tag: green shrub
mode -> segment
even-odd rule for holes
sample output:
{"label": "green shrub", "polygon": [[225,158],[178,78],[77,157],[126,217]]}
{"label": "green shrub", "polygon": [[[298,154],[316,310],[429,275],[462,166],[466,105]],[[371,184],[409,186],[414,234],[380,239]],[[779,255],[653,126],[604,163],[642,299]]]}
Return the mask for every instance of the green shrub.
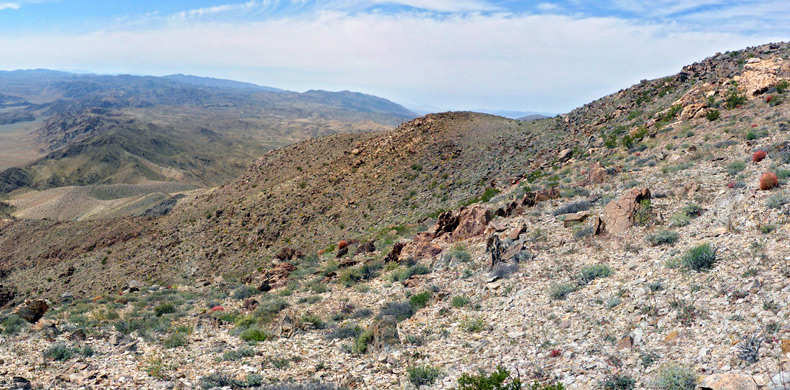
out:
{"label": "green shrub", "polygon": [[565,283],[553,283],[550,287],[549,294],[552,299],[557,300],[561,300],[566,298],[571,293],[579,289],[576,283],[567,282]]}
{"label": "green shrub", "polygon": [[410,298],[410,302],[413,307],[417,310],[426,307],[431,297],[431,293],[427,291],[421,293],[412,295]]}
{"label": "green shrub", "polygon": [[636,380],[627,375],[621,374],[613,374],[608,377],[602,382],[602,388],[605,390],[630,390],[634,389],[636,384]]}
{"label": "green shrub", "polygon": [[243,285],[235,289],[232,296],[234,299],[241,300],[248,298],[258,293],[258,291],[255,287]]}
{"label": "green shrub", "polygon": [[713,121],[717,120],[720,116],[720,112],[716,109],[715,109],[706,113],[706,117],[709,121]]}
{"label": "green shrub", "polygon": [[679,212],[672,215],[669,220],[670,224],[670,226],[677,227],[681,227],[686,226],[691,223],[690,222],[690,217],[686,214],[682,212]]}
{"label": "green shrub", "polygon": [[160,317],[165,314],[175,313],[176,311],[175,307],[173,304],[169,303],[163,303],[158,305],[154,308],[154,312],[157,317]]}
{"label": "green shrub", "polygon": [[187,344],[187,338],[184,333],[179,332],[175,332],[168,337],[164,341],[163,339],[162,345],[167,348],[173,348],[185,345]]}
{"label": "green shrub", "polygon": [[732,163],[727,166],[727,171],[731,176],[735,176],[739,173],[745,169],[746,165],[743,161],[737,161]]}
{"label": "green shrub", "polygon": [[698,217],[702,214],[703,210],[701,206],[695,203],[691,203],[686,205],[680,210],[683,212],[688,216],[692,218]]}
{"label": "green shrub", "polygon": [[634,224],[637,226],[647,226],[652,220],[652,205],[650,199],[643,199],[638,206],[635,212],[634,217]]}
{"label": "green shrub", "polygon": [[222,356],[221,360],[226,361],[237,361],[245,357],[251,357],[255,356],[255,350],[251,347],[241,347],[241,348],[234,350],[224,352]]}
{"label": "green shrub", "polygon": [[663,366],[659,369],[654,380],[654,386],[659,390],[695,390],[697,382],[697,377],[693,370],[687,366],[672,363]]}
{"label": "green shrub", "polygon": [[612,275],[613,271],[608,265],[604,264],[596,264],[582,267],[579,274],[578,279],[580,285],[585,285],[591,282],[596,279],[601,278],[608,277]]}
{"label": "green shrub", "polygon": [[410,382],[417,388],[424,385],[431,385],[439,378],[440,374],[439,370],[431,366],[426,365],[422,366],[416,366],[407,368],[407,371]]}
{"label": "green shrub", "polygon": [[242,331],[239,335],[240,339],[244,341],[251,342],[262,342],[267,340],[269,336],[265,331],[259,328],[252,328]]}
{"label": "green shrub", "polygon": [[355,338],[352,351],[356,353],[363,353],[367,352],[368,345],[373,339],[373,333],[369,330],[365,330]]}
{"label": "green shrub", "polygon": [[454,296],[451,303],[454,308],[461,308],[465,306],[471,302],[470,299],[464,296]]}
{"label": "green shrub", "polygon": [[744,104],[747,100],[746,96],[739,94],[736,89],[731,89],[726,99],[726,105],[728,109],[733,109],[740,105]]}
{"label": "green shrub", "polygon": [[484,329],[486,324],[482,317],[466,317],[461,322],[461,326],[463,330],[469,333],[476,333],[480,332]]}
{"label": "green shrub", "polygon": [[786,193],[782,192],[780,193],[775,193],[770,196],[765,202],[766,207],[773,209],[779,209],[786,204],[790,203],[790,198]]}
{"label": "green shrub", "polygon": [[654,246],[668,244],[674,244],[679,237],[679,233],[672,231],[661,231],[648,237],[648,241]]}
{"label": "green shrub", "polygon": [[700,271],[710,269],[714,264],[716,260],[716,252],[709,243],[705,243],[689,250],[683,257],[681,261],[686,268],[696,271]]}
{"label": "green shrub", "polygon": [[3,334],[8,335],[13,335],[17,333],[24,327],[27,325],[27,322],[15,314],[10,314],[2,320]]}
{"label": "green shrub", "polygon": [[44,351],[44,357],[51,358],[57,361],[65,361],[71,359],[77,350],[69,347],[62,343],[58,343],[51,346]]}
{"label": "green shrub", "polygon": [[494,372],[487,374],[482,371],[477,374],[464,373],[459,377],[457,382],[458,386],[453,390],[549,390],[564,390],[564,386],[560,383],[556,383],[544,384],[537,382],[527,385],[523,385],[519,378],[513,378],[507,370],[501,366],[497,366]]}
{"label": "green shrub", "polygon": [[465,246],[459,244],[455,244],[451,249],[449,253],[450,256],[462,262],[467,262],[471,260],[471,254],[466,250]]}
{"label": "green shrub", "polygon": [[380,313],[379,317],[390,315],[396,318],[396,321],[400,322],[411,317],[416,311],[414,306],[409,302],[389,302],[382,307]]}

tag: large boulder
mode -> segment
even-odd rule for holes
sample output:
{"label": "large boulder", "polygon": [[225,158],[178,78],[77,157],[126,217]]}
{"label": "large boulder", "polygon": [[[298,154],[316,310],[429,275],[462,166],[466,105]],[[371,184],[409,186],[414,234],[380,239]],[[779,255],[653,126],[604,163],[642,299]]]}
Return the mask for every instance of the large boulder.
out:
{"label": "large boulder", "polygon": [[408,253],[409,251],[415,259],[431,259],[439,255],[443,250],[441,246],[432,241],[434,237],[434,234],[427,232],[423,232],[417,234],[409,245]]}
{"label": "large boulder", "polygon": [[258,277],[249,277],[242,282],[248,283],[251,281],[255,281],[259,291],[268,291],[274,288],[283,287],[287,284],[287,281],[289,274],[297,269],[295,265],[288,263],[281,263],[272,268],[264,270]]}
{"label": "large boulder", "polygon": [[645,188],[639,189],[635,188],[630,190],[618,199],[610,202],[606,207],[604,211],[604,219],[607,233],[616,234],[621,233],[633,225],[635,214],[640,204],[644,200],[649,200],[651,196],[649,189]]}
{"label": "large boulder", "polygon": [[702,380],[699,386],[699,390],[757,390],[758,387],[754,379],[749,375],[737,373],[720,373],[707,376]]}
{"label": "large boulder", "polygon": [[458,216],[451,210],[438,215],[440,216],[437,219],[437,226],[435,232],[435,234],[437,237],[445,233],[451,233],[457,228],[459,223]]}
{"label": "large boulder", "polygon": [[37,299],[32,300],[25,300],[24,303],[16,307],[12,313],[30,323],[35,323],[42,318],[45,313],[49,308],[48,301]]}
{"label": "large boulder", "polygon": [[461,208],[459,212],[458,219],[459,222],[457,228],[453,231],[452,236],[454,240],[458,241],[481,235],[484,233],[487,225],[491,219],[490,211],[483,206],[476,205],[466,208]]}

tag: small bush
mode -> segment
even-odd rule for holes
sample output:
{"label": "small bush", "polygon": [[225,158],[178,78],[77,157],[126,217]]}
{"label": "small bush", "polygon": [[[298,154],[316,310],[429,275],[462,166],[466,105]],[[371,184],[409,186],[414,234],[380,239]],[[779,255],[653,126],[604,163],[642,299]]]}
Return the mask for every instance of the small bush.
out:
{"label": "small bush", "polygon": [[685,206],[680,210],[684,213],[691,218],[695,218],[701,215],[702,215],[703,210],[701,206],[695,203],[691,203]]}
{"label": "small bush", "polygon": [[257,328],[252,328],[242,331],[239,335],[240,339],[244,341],[251,342],[262,342],[267,340],[269,336],[264,330]]}
{"label": "small bush", "polygon": [[519,263],[497,263],[492,270],[491,274],[501,279],[506,279],[519,270]]}
{"label": "small bush", "polygon": [[554,217],[559,215],[575,213],[588,210],[592,207],[592,203],[586,200],[581,200],[583,201],[574,202],[566,204],[556,209],[553,213]]}
{"label": "small bush", "polygon": [[168,337],[164,341],[163,339],[162,345],[167,348],[174,348],[188,344],[187,343],[187,338],[183,333],[179,332],[175,332]]}
{"label": "small bush", "polygon": [[550,288],[549,293],[550,297],[555,300],[562,300],[566,298],[571,293],[577,290],[579,286],[575,283],[568,282],[564,283],[553,283]]}
{"label": "small bush", "polygon": [[679,237],[679,233],[672,231],[661,231],[648,237],[648,240],[653,246],[669,244],[670,245],[675,243]]}
{"label": "small bush", "polygon": [[14,314],[10,314],[2,320],[3,334],[8,335],[13,335],[17,333],[24,327],[28,324],[26,321]]}
{"label": "small bush", "polygon": [[682,259],[682,264],[687,268],[696,271],[700,271],[710,269],[714,264],[716,260],[716,252],[709,243],[706,243],[695,247],[688,251]]}
{"label": "small bush", "polygon": [[596,264],[582,267],[578,276],[579,284],[585,285],[591,282],[596,279],[601,278],[608,277],[612,275],[613,271],[608,265],[604,264]]}
{"label": "small bush", "polygon": [[327,340],[344,339],[350,339],[358,337],[362,333],[362,329],[356,325],[351,325],[347,324],[333,329],[327,334],[326,338]]}
{"label": "small bush", "polygon": [[746,96],[739,94],[736,89],[731,89],[726,99],[726,107],[729,109],[733,109],[747,102]]}
{"label": "small bush", "polygon": [[706,113],[706,118],[710,121],[714,121],[720,118],[720,112],[716,109],[715,109]]}
{"label": "small bush", "polygon": [[359,334],[354,341],[353,348],[352,346],[352,351],[356,353],[363,353],[367,352],[368,345],[373,339],[373,334],[370,330],[366,330]]}
{"label": "small bush", "polygon": [[647,226],[652,220],[652,205],[650,199],[645,199],[640,202],[634,214],[634,225],[639,226]]}
{"label": "small bush", "polygon": [[602,382],[602,388],[605,390],[630,390],[634,389],[636,384],[636,380],[631,377],[627,375],[621,374],[613,374],[608,377]]}
{"label": "small bush", "polygon": [[234,350],[224,352],[222,356],[222,361],[237,361],[243,358],[247,357],[251,357],[255,356],[255,350],[250,347],[241,347],[241,348]]}
{"label": "small bush", "polygon": [[471,302],[470,299],[464,296],[454,296],[451,303],[454,308],[461,308],[465,306]]}
{"label": "small bush", "polygon": [[497,366],[495,370],[489,374],[481,371],[477,374],[464,373],[459,377],[457,382],[458,386],[453,390],[549,390],[564,390],[564,386],[560,383],[543,384],[536,382],[529,385],[523,385],[519,378],[512,377],[508,371],[501,366]]}
{"label": "small bush", "polygon": [[746,165],[745,163],[740,161],[736,161],[728,165],[726,169],[729,175],[734,176],[735,176],[739,173],[745,169]]}
{"label": "small bush", "polygon": [[773,209],[779,209],[786,204],[790,203],[790,197],[785,193],[775,193],[770,196],[765,202],[766,207]]}
{"label": "small bush", "polygon": [[669,223],[670,221],[670,226],[677,227],[681,227],[686,226],[690,224],[690,217],[686,214],[682,212],[678,212],[670,216]]}
{"label": "small bush", "polygon": [[380,313],[379,317],[390,315],[394,316],[398,322],[402,321],[411,317],[415,313],[415,309],[413,305],[409,302],[389,302],[382,307]]}
{"label": "small bush", "polygon": [[659,390],[693,390],[696,388],[697,380],[697,376],[690,367],[678,364],[668,364],[660,368],[654,380],[654,386]]}
{"label": "small bush", "polygon": [[248,298],[258,293],[258,290],[252,286],[242,285],[235,289],[232,296],[234,299],[241,300]]}
{"label": "small bush", "polygon": [[439,370],[431,366],[426,365],[422,366],[409,367],[407,370],[410,382],[417,388],[424,385],[431,385],[439,378],[440,374]]}
{"label": "small bush", "polygon": [[51,358],[57,361],[66,361],[70,359],[77,351],[76,349],[68,347],[67,345],[60,343],[53,345],[45,350],[43,354],[46,358]]}
{"label": "small bush", "polygon": [[421,293],[412,295],[410,298],[410,302],[413,307],[417,310],[426,307],[431,297],[431,293],[427,291]]}
{"label": "small bush", "polygon": [[744,361],[748,364],[756,363],[759,359],[759,352],[763,339],[760,335],[755,335],[749,337],[738,345],[737,354],[738,358]]}
{"label": "small bush", "polygon": [[461,262],[467,262],[471,260],[471,255],[466,249],[463,245],[457,244],[451,248],[449,254],[451,258],[454,258]]}
{"label": "small bush", "polygon": [[463,330],[469,333],[477,333],[482,331],[485,327],[485,322],[483,318],[479,317],[474,317],[470,318],[468,317],[461,321],[461,326]]}
{"label": "small bush", "polygon": [[157,317],[161,317],[162,315],[167,314],[175,313],[176,311],[175,307],[173,304],[169,303],[163,303],[158,305],[154,308],[154,312]]}

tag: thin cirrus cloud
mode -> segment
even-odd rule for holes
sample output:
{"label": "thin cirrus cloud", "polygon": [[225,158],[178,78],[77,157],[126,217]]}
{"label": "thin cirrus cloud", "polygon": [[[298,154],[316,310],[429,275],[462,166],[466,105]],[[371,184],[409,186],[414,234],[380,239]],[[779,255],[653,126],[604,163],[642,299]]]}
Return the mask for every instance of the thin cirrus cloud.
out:
{"label": "thin cirrus cloud", "polygon": [[0,10],[5,10],[7,9],[16,10],[20,8],[20,4],[18,3],[0,3]]}
{"label": "thin cirrus cloud", "polygon": [[641,12],[639,6],[621,7],[616,15],[606,10],[620,0],[599,3],[598,8],[574,7],[573,1],[539,3],[532,9],[523,9],[523,2],[463,0],[347,0],[328,2],[260,0],[216,5],[164,14],[150,12],[96,31],[78,34],[35,35],[0,39],[4,54],[0,60],[1,69],[44,67],[63,69],[89,69],[97,72],[151,74],[186,73],[243,80],[293,90],[320,88],[333,90],[348,89],[380,95],[410,106],[428,105],[450,109],[494,108],[550,112],[563,112],[644,79],[675,73],[684,65],[714,53],[767,42],[781,34],[744,32],[736,29],[716,29],[712,24],[694,28],[695,18],[727,20],[726,7],[705,8],[710,1],[699,0],[694,7],[681,5],[681,1],[660,0],[662,5],[679,16],[671,22],[633,17]]}

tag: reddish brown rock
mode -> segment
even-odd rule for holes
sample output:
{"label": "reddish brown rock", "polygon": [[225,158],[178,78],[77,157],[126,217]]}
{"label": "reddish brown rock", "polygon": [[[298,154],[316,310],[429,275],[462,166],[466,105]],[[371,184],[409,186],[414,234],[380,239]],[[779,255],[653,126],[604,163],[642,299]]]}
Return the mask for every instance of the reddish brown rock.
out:
{"label": "reddish brown rock", "polygon": [[485,232],[485,229],[491,218],[489,210],[482,206],[476,205],[470,207],[461,209],[458,216],[459,222],[458,227],[454,230],[452,235],[454,240],[462,240],[481,235]]}
{"label": "reddish brown rock", "polygon": [[565,227],[568,227],[578,223],[580,223],[587,219],[590,215],[586,212],[582,211],[577,213],[571,214],[566,214],[563,223]]}
{"label": "reddish brown rock", "polygon": [[617,350],[629,349],[633,347],[634,341],[633,343],[633,339],[630,335],[625,337],[619,341],[617,346]]}
{"label": "reddish brown rock", "polygon": [[633,225],[634,221],[634,216],[641,202],[650,199],[650,190],[646,188],[639,189],[635,188],[628,191],[622,196],[618,200],[614,200],[607,205],[604,211],[604,220],[606,223],[606,229],[609,233],[616,234],[621,233]]}
{"label": "reddish brown rock", "polygon": [[36,323],[45,313],[49,309],[49,305],[47,301],[38,299],[31,300],[25,300],[24,303],[16,307],[12,313],[30,323]]}
{"label": "reddish brown rock", "polygon": [[395,243],[392,249],[385,259],[385,263],[392,262],[398,262],[402,251],[406,244],[402,242],[397,242],[399,243]]}
{"label": "reddish brown rock", "polygon": [[586,183],[589,184],[600,184],[604,182],[607,175],[606,169],[599,163],[598,163],[591,167],[587,174]]}
{"label": "reddish brown rock", "polygon": [[436,236],[439,236],[445,233],[452,233],[457,227],[459,223],[458,217],[452,210],[443,213],[438,216],[437,221],[437,227],[435,233]]}
{"label": "reddish brown rock", "polygon": [[522,222],[509,234],[508,238],[512,240],[517,240],[521,234],[523,234],[526,230],[526,225]]}
{"label": "reddish brown rock", "polygon": [[400,343],[397,325],[397,321],[395,317],[390,315],[382,316],[382,319],[374,323],[371,328],[372,338],[371,342],[368,345],[370,351],[375,353],[385,351]]}
{"label": "reddish brown rock", "polygon": [[442,252],[442,247],[436,243],[433,242],[434,235],[429,232],[423,232],[417,234],[409,245],[409,251],[415,259],[429,259],[436,256]]}
{"label": "reddish brown rock", "polygon": [[593,219],[593,225],[592,223],[593,231],[594,235],[597,235],[602,234],[605,230],[605,226],[604,222],[599,216],[595,216]]}
{"label": "reddish brown rock", "polygon": [[374,241],[366,241],[358,246],[355,252],[355,256],[356,255],[367,253],[371,253],[376,251],[376,247],[375,246]]}
{"label": "reddish brown rock", "polygon": [[282,261],[286,261],[295,260],[304,257],[304,255],[301,251],[287,247],[283,247],[279,253],[275,255],[275,259],[276,258]]}
{"label": "reddish brown rock", "polygon": [[257,279],[258,290],[263,291],[268,291],[274,288],[282,287],[286,285],[288,276],[298,268],[294,265],[289,263],[281,263],[273,268],[265,270],[263,272]]}
{"label": "reddish brown rock", "polygon": [[247,311],[251,311],[255,310],[258,306],[259,302],[253,298],[248,298],[243,301],[243,308]]}

